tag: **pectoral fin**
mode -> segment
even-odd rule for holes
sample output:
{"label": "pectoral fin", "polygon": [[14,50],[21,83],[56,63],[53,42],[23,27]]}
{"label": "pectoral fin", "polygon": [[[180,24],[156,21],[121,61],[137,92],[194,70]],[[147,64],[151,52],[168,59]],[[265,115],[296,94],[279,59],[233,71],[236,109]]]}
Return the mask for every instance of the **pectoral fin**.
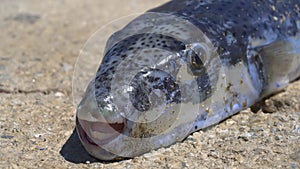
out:
{"label": "pectoral fin", "polygon": [[300,68],[300,60],[299,45],[300,45],[299,41],[293,40],[287,39],[289,40],[283,40],[277,41],[273,43],[255,48],[261,60],[262,64],[262,72],[264,77],[263,96],[270,94],[272,92],[280,90],[287,86],[288,83],[296,78],[300,75],[299,66]]}

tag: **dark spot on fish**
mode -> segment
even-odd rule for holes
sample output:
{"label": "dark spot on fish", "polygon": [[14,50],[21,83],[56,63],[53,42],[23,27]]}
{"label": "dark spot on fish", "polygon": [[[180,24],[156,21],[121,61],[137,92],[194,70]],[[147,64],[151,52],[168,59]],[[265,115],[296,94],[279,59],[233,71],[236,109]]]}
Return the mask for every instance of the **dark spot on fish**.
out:
{"label": "dark spot on fish", "polygon": [[242,104],[244,109],[245,108],[247,107],[247,100],[245,100]]}
{"label": "dark spot on fish", "polygon": [[230,83],[229,82],[226,88],[226,91],[230,91],[230,88],[234,85]]}
{"label": "dark spot on fish", "polygon": [[134,47],[129,47],[128,50],[134,50]]}

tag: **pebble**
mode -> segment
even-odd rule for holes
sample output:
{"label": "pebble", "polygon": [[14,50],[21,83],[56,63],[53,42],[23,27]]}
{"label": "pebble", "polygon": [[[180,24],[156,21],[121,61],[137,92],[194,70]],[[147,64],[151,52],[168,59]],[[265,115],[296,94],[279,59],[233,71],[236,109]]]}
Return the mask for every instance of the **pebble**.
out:
{"label": "pebble", "polygon": [[56,92],[55,95],[56,98],[61,98],[65,96],[64,94],[60,92]]}
{"label": "pebble", "polygon": [[265,101],[262,107],[262,111],[266,113],[271,113],[276,112],[277,108],[275,106],[273,101],[269,99],[265,100]]}
{"label": "pebble", "polygon": [[10,103],[12,103],[12,105],[16,106],[20,106],[24,105],[24,102],[23,102],[19,100],[14,100]]}
{"label": "pebble", "polygon": [[291,166],[292,169],[296,169],[297,167],[298,166],[294,163],[292,163]]}
{"label": "pebble", "polygon": [[216,151],[214,150],[210,150],[209,156],[216,158],[218,158],[218,155]]}
{"label": "pebble", "polygon": [[188,155],[186,156],[191,157],[195,157],[194,153],[188,153]]}
{"label": "pebble", "polygon": [[275,140],[280,141],[284,140],[284,137],[280,135],[276,135],[275,138]]}
{"label": "pebble", "polygon": [[294,128],[294,132],[298,134],[300,133],[300,126],[299,125],[295,125]]}
{"label": "pebble", "polygon": [[73,66],[69,64],[65,63],[63,63],[62,66],[65,72],[67,72],[73,69]]}
{"label": "pebble", "polygon": [[47,148],[40,148],[38,149],[42,151],[47,150]]}
{"label": "pebble", "polygon": [[182,168],[189,168],[189,166],[186,162],[182,162]]}
{"label": "pebble", "polygon": [[245,141],[249,141],[249,138],[252,137],[252,134],[247,132],[245,133],[244,133],[241,135],[237,137],[240,138],[244,140]]}

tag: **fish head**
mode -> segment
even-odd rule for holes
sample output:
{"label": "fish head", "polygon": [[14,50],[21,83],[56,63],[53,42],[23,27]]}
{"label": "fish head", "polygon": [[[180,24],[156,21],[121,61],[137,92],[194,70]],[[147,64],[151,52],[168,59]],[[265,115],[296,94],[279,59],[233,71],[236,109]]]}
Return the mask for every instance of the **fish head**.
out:
{"label": "fish head", "polygon": [[[208,71],[205,67],[215,61],[217,57],[212,57],[215,50],[211,43],[206,42],[207,38],[200,37],[196,38],[190,35],[185,35],[188,31],[183,27],[171,25],[167,25],[168,29],[162,29],[162,26],[160,25],[156,27],[151,27],[151,31],[136,33],[116,41],[114,39],[124,32],[129,32],[128,27],[113,35],[111,37],[107,44],[105,55],[95,77],[90,83],[82,100],[77,109],[77,130],[81,141],[86,150],[94,157],[104,160],[112,160],[121,157],[133,157],[160,147],[165,147],[183,139],[192,131],[194,126],[193,121],[197,120],[199,113],[206,110],[200,110],[200,103],[208,98],[211,93],[211,81],[209,74],[217,71],[212,66]],[[186,40],[179,37],[192,37]]]}

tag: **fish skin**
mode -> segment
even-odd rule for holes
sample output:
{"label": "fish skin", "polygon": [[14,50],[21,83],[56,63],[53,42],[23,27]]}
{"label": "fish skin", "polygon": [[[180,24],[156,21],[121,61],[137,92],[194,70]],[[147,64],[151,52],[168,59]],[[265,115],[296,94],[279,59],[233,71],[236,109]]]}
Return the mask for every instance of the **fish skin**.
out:
{"label": "fish skin", "polygon": [[[195,61],[194,55],[198,55],[186,48],[198,43],[187,44],[175,38],[152,33],[138,34],[119,41],[115,38],[131,31],[135,23],[144,23],[147,17],[143,15],[137,18],[111,37],[107,44],[106,53],[95,78],[90,84],[82,101],[77,109],[77,131],[84,146],[89,153],[97,158],[104,160],[110,160],[122,157],[133,157],[160,147],[165,147],[182,140],[190,133],[217,123],[237,112],[250,106],[264,97],[285,87],[290,82],[300,76],[300,0],[270,0],[266,1],[258,0],[249,1],[245,0],[174,0],[159,7],[148,11],[170,14],[190,22],[202,31],[214,46],[207,47],[218,54],[227,81],[219,85],[224,88],[219,90],[213,89],[220,84],[216,79],[220,79],[223,74],[212,68],[203,68],[205,64],[201,59]],[[133,106],[140,112],[146,112],[153,103],[149,101],[150,93],[159,90],[166,96],[167,104],[171,109],[154,122],[145,124],[129,119],[125,121],[125,127],[123,134],[129,137],[145,139],[141,142],[135,141],[119,136],[105,145],[97,146],[90,146],[88,141],[96,142],[102,134],[92,135],[91,128],[84,128],[92,123],[96,124],[98,120],[106,119],[107,123],[114,124],[122,124],[121,111],[127,104],[117,103],[117,98],[111,96],[113,88],[113,79],[118,77],[121,81],[128,78],[128,74],[117,74],[118,69],[123,66],[122,62],[146,46],[159,49],[155,54],[159,55],[160,49],[166,51],[161,57],[155,58],[145,53],[143,58],[133,59],[124,66],[125,70],[134,67],[142,69],[136,74],[130,84],[129,98]],[[194,75],[199,91],[188,91],[192,86],[186,85],[179,89],[177,79],[172,76],[178,74],[179,68],[184,64],[188,65],[190,69],[189,74]],[[172,112],[179,116],[176,107],[178,105],[185,106],[198,105],[202,108],[199,113],[188,112],[182,116],[176,127],[166,133],[158,135],[168,128],[167,126],[176,119]],[[189,97],[182,100],[181,90],[185,91]],[[158,65],[158,69],[144,68],[149,65]],[[193,61],[201,63],[195,67],[191,66]],[[132,113],[130,117],[141,117],[135,113]],[[167,61],[157,64],[161,59]],[[216,64],[214,60],[209,64]],[[104,125],[97,123],[98,127]],[[171,53],[172,57],[166,58]]]}

